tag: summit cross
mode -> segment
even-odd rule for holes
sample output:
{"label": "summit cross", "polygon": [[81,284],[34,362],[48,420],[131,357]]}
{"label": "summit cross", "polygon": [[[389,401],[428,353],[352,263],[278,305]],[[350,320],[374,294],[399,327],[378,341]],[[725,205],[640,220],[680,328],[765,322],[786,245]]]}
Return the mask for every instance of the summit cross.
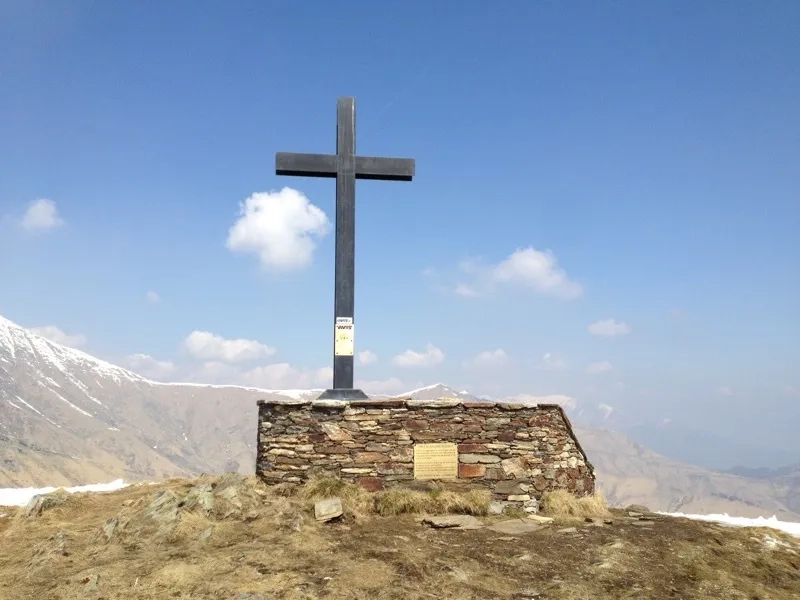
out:
{"label": "summit cross", "polygon": [[415,173],[415,159],[371,157],[355,155],[355,99],[351,97],[340,97],[337,103],[336,154],[315,154],[278,152],[275,159],[277,175],[336,178],[335,276],[333,386],[320,395],[318,399],[355,400],[368,398],[364,392],[353,387],[354,356],[354,253],[355,231],[355,179],[411,181]]}

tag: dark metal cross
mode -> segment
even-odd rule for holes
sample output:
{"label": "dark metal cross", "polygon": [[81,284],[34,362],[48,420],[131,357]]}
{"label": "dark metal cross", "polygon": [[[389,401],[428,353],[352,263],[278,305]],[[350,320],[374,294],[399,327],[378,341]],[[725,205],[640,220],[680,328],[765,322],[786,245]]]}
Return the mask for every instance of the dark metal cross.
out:
{"label": "dark metal cross", "polygon": [[333,388],[322,393],[318,399],[333,399],[350,400],[368,398],[362,390],[353,389],[353,376],[354,352],[353,347],[355,204],[355,179],[411,181],[415,172],[415,159],[384,158],[355,156],[355,100],[351,97],[338,98],[337,109],[337,154],[276,153],[276,175],[336,178],[335,288],[334,311],[335,338],[334,343]]}

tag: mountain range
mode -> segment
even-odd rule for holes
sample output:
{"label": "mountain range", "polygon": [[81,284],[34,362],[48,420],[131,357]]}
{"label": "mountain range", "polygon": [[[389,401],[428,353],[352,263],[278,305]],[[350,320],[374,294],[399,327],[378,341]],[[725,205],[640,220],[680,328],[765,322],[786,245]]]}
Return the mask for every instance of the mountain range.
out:
{"label": "mountain range", "polygon": [[[233,386],[156,382],[72,348],[59,345],[0,316],[0,487],[75,485],[122,478],[127,481],[160,480],[169,477],[235,471],[251,474],[255,465],[257,399],[315,397],[320,390],[269,390]],[[723,473],[663,456],[614,429],[616,415],[611,407],[583,405],[565,396],[519,396],[499,400],[561,403],[578,426],[578,436],[597,470],[600,487],[612,504],[641,503],[655,510],[694,512],[726,512],[743,516],[775,515],[788,520],[800,520],[800,471],[793,469],[771,473]],[[481,400],[467,391],[456,391],[443,384],[434,384],[400,395],[421,399],[457,397],[467,402]]]}

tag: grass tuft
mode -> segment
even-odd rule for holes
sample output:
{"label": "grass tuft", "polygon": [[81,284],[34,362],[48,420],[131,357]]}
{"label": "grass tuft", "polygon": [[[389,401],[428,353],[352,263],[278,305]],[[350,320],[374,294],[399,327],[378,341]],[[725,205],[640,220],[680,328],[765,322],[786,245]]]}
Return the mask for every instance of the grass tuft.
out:
{"label": "grass tuft", "polygon": [[575,518],[580,519],[588,517],[607,517],[610,513],[607,504],[603,496],[599,493],[587,496],[577,497],[566,490],[555,490],[543,494],[540,503],[543,514],[557,519],[560,518],[564,519]]}

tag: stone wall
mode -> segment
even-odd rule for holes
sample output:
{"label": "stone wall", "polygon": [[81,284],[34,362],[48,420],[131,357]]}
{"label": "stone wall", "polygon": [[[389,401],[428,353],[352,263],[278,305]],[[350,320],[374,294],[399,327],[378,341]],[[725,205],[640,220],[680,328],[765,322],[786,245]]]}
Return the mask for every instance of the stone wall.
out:
{"label": "stone wall", "polygon": [[458,445],[458,478],[446,483],[485,487],[492,490],[494,499],[521,503],[540,497],[543,492],[561,487],[579,495],[593,493],[595,483],[594,470],[582,449],[562,408],[554,404],[532,406],[495,402],[464,403],[456,399],[425,401],[403,400],[328,401],[260,401],[256,474],[268,483],[301,482],[315,474],[331,474],[362,485],[372,491],[399,484],[411,484],[414,479],[414,443],[452,442]]}

